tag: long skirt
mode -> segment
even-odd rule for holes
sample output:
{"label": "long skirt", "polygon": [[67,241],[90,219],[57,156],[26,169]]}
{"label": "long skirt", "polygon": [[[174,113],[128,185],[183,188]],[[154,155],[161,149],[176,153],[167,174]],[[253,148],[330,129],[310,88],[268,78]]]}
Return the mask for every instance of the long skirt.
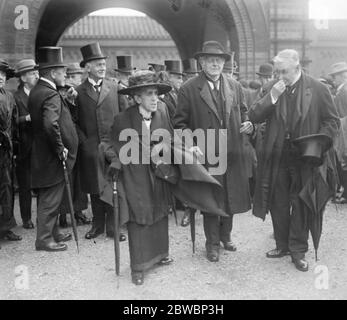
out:
{"label": "long skirt", "polygon": [[168,218],[167,216],[150,226],[142,225],[132,222],[128,222],[128,234],[130,257],[131,270],[139,272],[147,270],[164,258],[168,257],[169,251],[168,222]]}

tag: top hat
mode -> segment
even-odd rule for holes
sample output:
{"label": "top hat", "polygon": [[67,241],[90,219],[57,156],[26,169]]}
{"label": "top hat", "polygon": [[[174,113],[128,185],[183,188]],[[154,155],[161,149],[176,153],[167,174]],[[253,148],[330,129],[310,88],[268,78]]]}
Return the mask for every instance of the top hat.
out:
{"label": "top hat", "polygon": [[130,55],[126,55],[122,56],[118,56],[116,57],[117,61],[117,68],[113,70],[120,72],[128,74],[131,74],[134,70],[135,69],[132,65],[132,56]]}
{"label": "top hat", "polygon": [[153,63],[149,63],[147,64],[151,66],[151,69],[150,70],[155,72],[157,73],[163,71],[167,70],[166,69],[166,65],[157,64]]}
{"label": "top hat", "polygon": [[13,77],[14,77],[15,73],[15,70],[9,66],[9,64],[5,61],[1,59],[0,60],[0,71],[2,71],[6,73],[6,78],[9,79]]}
{"label": "top hat", "polygon": [[293,145],[298,147],[300,153],[301,159],[313,166],[317,167],[323,165],[323,154],[331,148],[333,144],[333,140],[328,136],[324,134],[312,134],[314,135],[309,135],[298,138],[292,141]]}
{"label": "top hat", "polygon": [[83,59],[80,63],[80,65],[83,69],[87,62],[94,60],[102,59],[106,59],[107,57],[101,51],[101,49],[99,43],[96,42],[96,43],[89,44],[80,48],[80,50],[82,54]]}
{"label": "top hat", "polygon": [[126,88],[122,89],[118,91],[120,94],[128,95],[132,95],[137,89],[139,89],[147,87],[156,87],[158,90],[158,95],[160,95],[168,93],[172,88],[171,86],[163,83],[159,83],[155,72],[148,70],[137,70],[133,75],[129,77],[129,86]]}
{"label": "top hat", "polygon": [[208,41],[204,42],[203,47],[201,52],[197,52],[194,56],[195,59],[198,59],[203,56],[218,56],[222,57],[227,61],[231,60],[231,54],[227,53],[224,48],[219,42],[215,41]]}
{"label": "top hat", "polygon": [[273,65],[269,63],[264,64],[260,65],[259,70],[256,74],[262,77],[271,77],[273,74]]}
{"label": "top hat", "polygon": [[66,67],[67,65],[63,63],[63,60],[62,47],[39,47],[37,57],[37,61],[39,65],[39,69],[54,68],[62,67]]}
{"label": "top hat", "polygon": [[345,62],[340,62],[335,64],[331,66],[332,71],[328,74],[332,76],[338,74],[342,72],[347,72],[347,63]]}
{"label": "top hat", "polygon": [[183,67],[183,73],[188,74],[195,74],[199,73],[197,66],[197,62],[196,59],[192,58],[188,59],[186,59],[182,61]]}
{"label": "top hat", "polygon": [[33,59],[24,59],[20,61],[19,61],[16,66],[16,74],[14,74],[18,77],[25,73],[30,71],[37,70],[38,68],[38,66]]}
{"label": "top hat", "polygon": [[79,64],[80,63],[75,62],[76,63],[72,63],[68,64],[66,72],[67,75],[78,74],[82,74],[84,73],[83,68],[82,70]]}
{"label": "top hat", "polygon": [[182,71],[182,67],[181,62],[180,60],[165,60],[164,63],[166,67],[166,71],[170,73],[179,75],[183,75]]}

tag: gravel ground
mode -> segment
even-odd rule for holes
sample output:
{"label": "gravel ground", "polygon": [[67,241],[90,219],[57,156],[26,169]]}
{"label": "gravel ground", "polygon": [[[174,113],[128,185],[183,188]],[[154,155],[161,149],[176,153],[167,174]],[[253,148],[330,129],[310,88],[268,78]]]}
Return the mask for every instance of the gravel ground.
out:
{"label": "gravel ground", "polygon": [[[23,236],[23,241],[16,243],[1,241],[0,260],[0,299],[91,299],[126,300],[165,299],[171,300],[182,299],[220,299],[224,300],[245,299],[347,299],[347,206],[329,204],[326,211],[322,238],[319,253],[319,261],[315,262],[312,247],[306,256],[311,266],[309,272],[303,273],[296,270],[288,256],[281,259],[270,260],[265,257],[265,252],[274,247],[271,222],[269,218],[264,222],[248,213],[235,216],[234,223],[233,240],[238,247],[238,251],[234,253],[221,250],[220,263],[209,263],[205,257],[202,217],[197,214],[196,229],[196,254],[192,254],[189,228],[184,228],[175,225],[174,219],[170,216],[170,252],[175,261],[172,265],[153,269],[146,273],[144,285],[139,287],[132,284],[130,279],[129,256],[127,242],[121,243],[121,275],[117,279],[114,269],[113,240],[101,236],[94,240],[84,240],[84,235],[90,226],[78,226],[80,241],[80,254],[77,254],[75,243],[69,242],[67,251],[58,253],[38,252],[34,250],[35,230],[26,230],[19,226],[13,230]],[[17,285],[20,279],[16,274],[17,266],[24,266],[28,272],[28,286],[24,289]],[[316,285],[322,272],[322,266],[328,270],[328,289],[318,289]],[[18,203],[16,198],[16,218],[20,223]],[[179,212],[179,218],[183,215]]]}

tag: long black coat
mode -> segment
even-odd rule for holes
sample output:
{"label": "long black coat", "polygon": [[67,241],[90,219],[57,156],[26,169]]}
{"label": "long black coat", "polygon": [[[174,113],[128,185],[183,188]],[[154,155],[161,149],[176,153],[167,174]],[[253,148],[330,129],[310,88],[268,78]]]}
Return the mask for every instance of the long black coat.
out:
{"label": "long black coat", "polygon": [[19,161],[24,160],[30,158],[33,137],[32,136],[32,123],[25,120],[25,118],[29,113],[28,103],[29,99],[28,95],[24,91],[23,87],[20,87],[14,94],[14,98],[16,103],[17,111],[18,137],[19,139],[17,160]]}
{"label": "long black coat", "polygon": [[[240,84],[234,80],[222,75],[225,107],[225,118],[223,122],[226,124],[227,134],[227,169],[225,174],[214,176],[226,189],[224,197],[220,197],[219,202],[222,208],[226,197],[228,199],[229,207],[228,214],[241,213],[250,210],[250,200],[248,180],[244,160],[244,152],[242,140],[242,134],[240,132],[241,123],[248,120],[247,111],[247,107],[244,101],[244,96]],[[200,75],[187,81],[179,90],[177,110],[173,121],[175,129],[190,129],[193,131],[197,129],[202,129],[206,135],[207,129],[223,129],[220,117],[215,107],[208,83],[204,74],[202,72]],[[221,153],[218,149],[218,131],[216,137],[216,154]],[[213,166],[207,162],[205,151],[205,165],[207,169]]]}
{"label": "long black coat", "polygon": [[[77,89],[78,95],[76,100],[77,108],[77,114],[76,123],[80,141],[79,152],[79,166],[81,178],[81,185],[82,191],[92,194],[100,194],[104,187],[104,172],[100,165],[99,157],[104,155],[99,155],[100,151],[99,146],[101,142],[109,142],[110,137],[110,133],[114,118],[119,113],[118,88],[118,84],[110,80],[104,79],[99,96],[90,83],[87,78]],[[107,166],[113,159],[106,159]]]}
{"label": "long black coat", "polygon": [[[285,124],[287,111],[285,109],[285,94],[281,96],[275,105],[272,104],[271,95],[269,91],[263,98],[255,102],[252,106],[249,113],[250,120],[255,123],[261,123],[266,122],[266,128],[263,146],[263,150],[261,154],[257,171],[257,179],[254,199],[253,214],[258,217],[264,219],[270,208],[274,186],[276,181],[279,164],[285,138]],[[338,131],[340,124],[335,104],[327,87],[318,81],[307,75],[303,74],[302,99],[302,103],[294,107],[293,121],[294,133],[293,131],[292,139],[307,135],[320,133],[325,134],[334,139]],[[328,183],[332,178],[327,175],[333,172],[332,164],[327,156],[324,165],[324,173],[323,180]],[[306,173],[304,178],[302,174],[303,185],[308,178]]]}
{"label": "long black coat", "polygon": [[67,166],[70,171],[72,170],[76,160],[78,145],[78,138],[75,126],[68,108],[58,91],[45,81],[40,79],[37,85],[30,91],[28,106],[32,122],[33,136],[33,140],[31,158],[31,172],[32,188],[43,188],[53,186],[63,181],[64,177],[63,167],[59,156],[62,152],[64,147],[68,149],[68,153]]}

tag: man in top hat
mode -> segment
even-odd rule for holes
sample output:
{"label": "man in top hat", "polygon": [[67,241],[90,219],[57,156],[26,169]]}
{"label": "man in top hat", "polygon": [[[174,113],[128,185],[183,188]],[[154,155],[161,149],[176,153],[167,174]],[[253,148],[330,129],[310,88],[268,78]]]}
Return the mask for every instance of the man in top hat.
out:
{"label": "man in top hat", "polygon": [[120,89],[123,89],[129,86],[128,85],[129,78],[132,74],[134,72],[134,68],[132,62],[132,56],[130,55],[125,55],[123,56],[118,56],[116,57],[117,61],[117,68],[113,70],[117,71],[116,72],[116,77],[118,80],[118,84],[120,85]]}
{"label": "man in top hat", "polygon": [[[263,151],[259,160],[257,179],[254,199],[253,214],[258,217],[264,219],[269,210],[272,218],[276,248],[266,253],[267,258],[280,258],[290,254],[297,270],[308,271],[308,263],[305,259],[305,254],[308,249],[308,237],[309,233],[307,220],[309,216],[314,214],[305,205],[302,193],[308,182],[313,182],[309,187],[320,188],[319,181],[324,181],[332,193],[334,186],[328,183],[334,179],[330,176],[333,168],[329,157],[324,157],[324,162],[321,168],[314,167],[312,163],[304,161],[302,149],[294,146],[293,141],[304,136],[308,145],[318,143],[322,138],[315,134],[323,134],[333,139],[337,134],[340,124],[335,106],[328,88],[323,84],[304,73],[300,65],[299,55],[297,51],[288,49],[280,52],[274,59],[274,67],[277,81],[263,98],[253,104],[249,113],[250,121],[257,123],[266,123]],[[320,198],[329,197],[330,193],[326,191],[320,194]],[[313,179],[320,175],[320,179]]]}
{"label": "man in top hat", "polygon": [[19,198],[20,212],[23,223],[23,228],[28,229],[34,228],[34,225],[31,219],[31,207],[32,203],[31,184],[31,176],[30,169],[31,165],[32,131],[31,119],[28,107],[28,103],[30,91],[35,87],[39,79],[38,66],[33,59],[26,59],[19,61],[16,67],[16,76],[20,79],[20,84],[17,91],[14,94],[17,110],[18,138],[19,138],[18,153],[16,157],[16,172],[19,188]]}
{"label": "man in top hat", "polygon": [[347,63],[345,62],[335,63],[331,68],[332,70],[330,75],[333,79],[334,84],[336,88],[335,102],[341,123],[340,131],[336,142],[335,147],[337,158],[337,165],[340,183],[344,190],[342,194],[340,199],[336,200],[337,203],[343,204],[347,203]]}
{"label": "man in top hat", "polygon": [[182,61],[183,69],[183,82],[185,82],[191,78],[193,78],[199,74],[197,63],[196,59],[192,58],[190,58]]}
{"label": "man in top hat", "polygon": [[7,80],[14,76],[14,69],[12,69],[6,61],[0,59],[0,239],[5,239],[11,241],[17,241],[23,239],[10,230],[16,226],[13,209],[14,198],[13,181],[13,143],[12,143],[15,133],[16,110],[14,98],[11,93],[4,88]]}
{"label": "man in top hat", "polygon": [[30,92],[28,105],[32,124],[33,138],[31,157],[31,186],[38,193],[37,202],[37,236],[35,245],[36,250],[53,251],[62,251],[67,249],[65,241],[71,240],[72,236],[61,232],[58,226],[58,209],[62,202],[65,188],[63,161],[65,161],[70,174],[74,166],[77,154],[78,144],[78,136],[68,107],[63,98],[59,93],[58,87],[65,87],[66,67],[63,61],[62,47],[40,47],[37,55],[39,67],[40,78],[37,84]]}
{"label": "man in top hat", "polygon": [[[222,186],[224,192],[215,194],[216,201],[223,210],[228,214],[227,218],[219,218],[204,211],[203,216],[203,222],[206,240],[207,259],[212,262],[217,262],[219,258],[220,243],[222,242],[226,250],[235,251],[236,247],[232,242],[230,236],[232,228],[233,214],[249,211],[250,207],[250,200],[248,182],[245,170],[242,143],[242,133],[252,134],[253,126],[248,120],[246,107],[242,90],[238,82],[226,77],[222,72],[225,62],[231,59],[231,55],[226,53],[222,45],[216,41],[208,41],[203,44],[203,50],[195,55],[203,71],[195,78],[183,84],[179,92],[177,110],[173,122],[175,128],[195,130],[200,129],[206,134],[208,130],[214,129],[216,136],[216,145],[214,149],[210,144],[206,150],[200,150],[199,146],[195,145],[191,149],[201,160],[210,171],[216,165],[209,162],[212,156],[227,151],[227,166],[225,174],[213,175]],[[218,149],[219,136],[227,133],[227,148]],[[207,145],[207,138],[204,144]],[[226,129],[226,131],[219,130]]]}
{"label": "man in top hat", "polygon": [[[114,117],[120,112],[118,92],[118,85],[113,81],[106,79],[106,57],[102,52],[99,43],[93,43],[80,48],[83,58],[80,66],[85,69],[87,76],[86,80],[77,88],[78,95],[76,100],[77,108],[77,115],[76,119],[77,129],[80,141],[78,161],[80,173],[80,179],[82,191],[90,194],[93,218],[92,227],[84,236],[88,239],[95,238],[104,233],[106,223],[106,233],[108,237],[113,237],[114,233],[113,228],[113,207],[99,198],[103,193],[105,184],[105,180],[108,173],[112,174],[113,169],[111,156],[104,154],[100,148],[101,142],[108,143],[110,132]],[[101,167],[102,162],[106,163],[105,167]],[[121,240],[125,240],[125,236],[121,235]]]}
{"label": "man in top hat", "polygon": [[182,78],[183,76],[181,62],[180,60],[165,60],[164,63],[166,67],[166,72],[161,73],[162,77],[162,81],[170,85],[173,89],[169,92],[164,95],[162,99],[166,105],[168,109],[171,120],[176,112],[177,104],[177,94],[183,82]]}

